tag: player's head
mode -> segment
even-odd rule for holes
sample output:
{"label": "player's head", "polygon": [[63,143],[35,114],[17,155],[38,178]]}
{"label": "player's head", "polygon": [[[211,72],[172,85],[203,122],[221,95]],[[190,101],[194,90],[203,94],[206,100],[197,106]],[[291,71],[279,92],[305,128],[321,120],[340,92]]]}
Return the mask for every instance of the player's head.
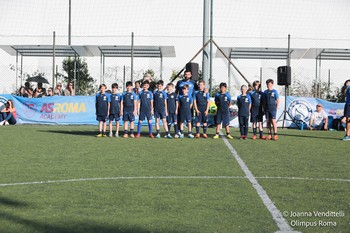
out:
{"label": "player's head", "polygon": [[135,88],[140,88],[141,84],[140,81],[136,81],[135,84]]}
{"label": "player's head", "polygon": [[117,83],[113,83],[111,86],[113,93],[116,93],[118,89],[118,84]]}
{"label": "player's head", "polygon": [[200,91],[201,89],[201,91],[205,89],[205,81],[203,80],[199,80],[198,83],[198,87]]}
{"label": "player's head", "polygon": [[316,108],[317,112],[321,112],[323,107],[321,103],[318,103],[316,106]]}
{"label": "player's head", "polygon": [[257,80],[255,81],[254,81],[252,85],[253,85],[254,90],[258,90],[256,91],[260,90],[261,84],[260,85],[260,81]]}
{"label": "player's head", "polygon": [[222,84],[221,82],[219,86],[220,88],[220,92],[222,93],[226,93],[227,85],[226,83],[222,82]]}
{"label": "player's head", "polygon": [[163,80],[158,80],[157,85],[158,90],[161,90],[163,88],[164,82]]}
{"label": "player's head", "polygon": [[247,87],[246,85],[242,85],[241,87],[241,91],[242,93],[246,93],[248,88]]}
{"label": "player's head", "polygon": [[172,83],[168,83],[166,89],[167,87],[167,90],[169,93],[173,91],[174,87],[174,84]]}
{"label": "player's head", "polygon": [[266,84],[268,88],[268,89],[272,89],[272,88],[274,84],[274,83],[273,79],[268,79],[267,81],[266,79]]}
{"label": "player's head", "polygon": [[184,95],[187,95],[189,91],[189,87],[186,83],[182,88],[182,91]]}
{"label": "player's head", "polygon": [[344,86],[350,86],[350,79],[349,79],[345,81]]}
{"label": "player's head", "polygon": [[99,87],[99,89],[103,94],[105,92],[107,88],[105,84],[101,84]]}
{"label": "player's head", "polygon": [[131,81],[127,81],[126,84],[126,88],[128,92],[132,91],[133,83]]}
{"label": "player's head", "polygon": [[150,82],[147,80],[146,79],[143,83],[143,88],[146,92],[149,88]]}
{"label": "player's head", "polygon": [[187,80],[191,79],[192,75],[192,72],[189,70],[185,70],[184,75],[185,79]]}

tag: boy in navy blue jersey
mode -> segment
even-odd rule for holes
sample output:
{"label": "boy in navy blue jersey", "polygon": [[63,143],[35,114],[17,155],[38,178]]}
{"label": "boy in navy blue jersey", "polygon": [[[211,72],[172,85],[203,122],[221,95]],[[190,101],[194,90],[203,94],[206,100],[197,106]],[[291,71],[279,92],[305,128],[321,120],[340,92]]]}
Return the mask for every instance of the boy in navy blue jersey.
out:
{"label": "boy in navy blue jersey", "polygon": [[139,92],[139,98],[138,96],[139,106],[138,114],[139,116],[138,129],[137,133],[136,138],[139,138],[140,136],[142,126],[142,122],[147,118],[149,129],[149,136],[150,138],[154,138],[153,134],[152,133],[152,123],[153,103],[153,96],[152,92],[148,90],[149,86],[149,80],[148,82],[147,80],[143,82],[143,90]]}
{"label": "boy in navy blue jersey", "polygon": [[122,97],[121,106],[121,113],[123,114],[124,128],[124,138],[128,138],[128,122],[130,122],[130,137],[134,138],[134,124],[137,106],[137,98],[136,94],[132,91],[133,89],[132,83],[133,82],[130,81],[126,82],[126,88],[127,90],[123,93]]}
{"label": "boy in navy blue jersey", "polygon": [[167,109],[167,94],[163,89],[164,82],[160,79],[157,83],[157,89],[154,93],[154,115],[156,122],[156,127],[157,133],[156,138],[160,138],[160,127],[159,123],[161,118],[162,120],[164,129],[165,129],[167,138],[171,139],[172,137],[170,134],[166,120],[167,114],[168,116]]}
{"label": "boy in navy blue jersey", "polygon": [[108,136],[113,137],[113,122],[115,119],[116,125],[116,130],[115,137],[119,137],[119,127],[120,113],[120,109],[121,95],[117,93],[118,89],[118,85],[117,83],[113,83],[112,86],[112,94],[110,95],[110,99],[109,118],[109,128],[110,132]]}
{"label": "boy in navy blue jersey", "polygon": [[106,86],[105,84],[101,84],[99,88],[100,92],[96,94],[95,100],[96,102],[96,106],[95,104],[96,110],[96,119],[99,123],[99,134],[96,136],[99,137],[105,137],[106,135],[106,122],[109,114],[110,98],[109,94],[106,93]]}
{"label": "boy in navy blue jersey", "polygon": [[212,138],[217,139],[218,139],[219,137],[220,127],[222,123],[224,127],[225,127],[227,136],[228,139],[232,139],[234,138],[230,135],[229,122],[229,108],[231,105],[231,98],[230,94],[226,91],[227,87],[227,83],[220,83],[220,92],[218,92],[215,96],[215,103],[217,107],[216,124],[217,124],[216,131],[216,135]]}
{"label": "boy in navy blue jersey", "polygon": [[239,120],[240,133],[241,135],[240,139],[247,139],[248,129],[249,125],[248,124],[249,114],[251,107],[251,100],[250,95],[247,94],[247,87],[246,85],[242,85],[241,88],[241,92],[242,94],[237,97],[238,114]]}
{"label": "boy in navy blue jersey", "polygon": [[180,138],[184,138],[183,130],[185,120],[188,124],[188,137],[190,138],[194,138],[194,137],[191,131],[192,122],[191,110],[193,102],[193,100],[192,96],[188,95],[189,90],[189,86],[188,85],[184,85],[183,87],[182,85],[182,91],[183,95],[179,95],[178,98],[178,118],[180,125],[180,132],[178,132]]}
{"label": "boy in navy blue jersey", "polygon": [[251,120],[253,131],[253,135],[252,139],[255,140],[257,137],[257,128],[259,128],[259,131],[260,139],[266,139],[264,135],[263,134],[263,97],[262,99],[263,94],[260,90],[261,85],[259,81],[254,81],[253,84],[253,89],[249,94],[251,98],[252,102],[251,113],[251,117],[250,122]]}
{"label": "boy in navy blue jersey", "polygon": [[344,138],[341,140],[345,141],[349,141],[350,139],[350,79],[345,81],[344,86],[343,88],[346,99],[346,102],[344,108],[344,114],[346,122],[346,134]]}
{"label": "boy in navy blue jersey", "polygon": [[172,123],[174,126],[175,134],[175,138],[177,138],[180,136],[176,133],[178,132],[177,117],[177,112],[178,106],[177,95],[174,91],[174,85],[173,83],[169,83],[168,85],[167,83],[167,110],[168,114],[167,119],[167,123],[169,132],[170,132],[171,126]]}
{"label": "boy in navy blue jersey", "polygon": [[196,134],[195,138],[200,138],[199,128],[202,123],[203,131],[203,138],[207,138],[207,134],[206,132],[207,130],[208,114],[210,103],[210,97],[208,92],[205,92],[205,83],[202,79],[198,82],[199,90],[195,91],[194,98],[194,107],[196,114]]}
{"label": "boy in navy blue jersey", "polygon": [[[264,104],[264,108],[266,116],[268,132],[269,136],[265,139],[267,140],[278,140],[277,127],[276,116],[279,103],[279,96],[278,92],[274,89],[273,90],[274,81],[271,79],[267,79],[266,84],[268,89],[264,91],[263,98]],[[272,139],[272,127],[274,132],[274,136]]]}

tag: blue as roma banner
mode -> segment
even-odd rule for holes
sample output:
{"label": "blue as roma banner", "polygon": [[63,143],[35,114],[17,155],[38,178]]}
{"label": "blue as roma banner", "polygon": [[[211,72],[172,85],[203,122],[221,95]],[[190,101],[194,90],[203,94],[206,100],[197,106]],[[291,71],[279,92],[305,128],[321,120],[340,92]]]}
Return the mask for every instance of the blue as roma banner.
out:
{"label": "blue as roma banner", "polygon": [[[40,98],[26,98],[15,96],[10,96],[9,100],[12,99],[17,113],[17,120],[18,124],[25,124],[29,123],[36,124],[96,124],[95,109],[95,100],[94,96],[77,96],[71,97],[59,96]],[[6,98],[7,96],[3,96]]]}

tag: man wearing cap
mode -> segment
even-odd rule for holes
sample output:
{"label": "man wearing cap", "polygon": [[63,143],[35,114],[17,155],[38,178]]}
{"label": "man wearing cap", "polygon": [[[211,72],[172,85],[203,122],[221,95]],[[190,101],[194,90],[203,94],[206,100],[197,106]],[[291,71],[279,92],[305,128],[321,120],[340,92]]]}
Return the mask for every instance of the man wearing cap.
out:
{"label": "man wearing cap", "polygon": [[328,130],[328,117],[326,113],[323,109],[323,108],[322,104],[317,104],[316,107],[316,111],[313,112],[310,119],[309,128],[311,130]]}

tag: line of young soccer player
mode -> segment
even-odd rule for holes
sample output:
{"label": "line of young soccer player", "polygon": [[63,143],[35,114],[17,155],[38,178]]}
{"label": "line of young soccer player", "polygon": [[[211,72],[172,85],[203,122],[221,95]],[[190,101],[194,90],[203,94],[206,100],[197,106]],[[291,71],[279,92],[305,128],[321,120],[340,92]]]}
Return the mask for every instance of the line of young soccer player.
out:
{"label": "line of young soccer player", "polygon": [[[118,137],[120,117],[124,122],[124,138],[133,137],[139,138],[141,134],[142,122],[147,118],[149,135],[150,138],[160,138],[160,121],[162,121],[166,138],[173,138],[170,132],[172,124],[174,127],[174,138],[184,138],[184,123],[187,123],[188,133],[188,138],[200,138],[200,125],[203,129],[203,138],[207,138],[208,116],[210,104],[210,97],[205,87],[205,83],[202,79],[198,83],[198,90],[193,91],[194,87],[193,82],[184,82],[180,84],[178,93],[175,92],[173,83],[168,83],[164,92],[164,83],[161,79],[156,83],[157,89],[152,93],[149,89],[150,84],[147,80],[142,83],[142,90],[136,95],[133,89],[133,85],[130,81],[126,83],[126,91],[122,94],[118,94],[118,84],[112,84],[112,94],[105,93],[107,88],[105,84],[100,84],[100,91],[96,96],[96,118],[99,123],[99,133],[96,137],[101,137],[106,136],[107,121],[109,121],[109,137]],[[250,115],[253,128],[253,139],[257,139],[257,129],[259,129],[260,139],[278,139],[277,130],[276,115],[279,102],[278,92],[273,89],[273,80],[270,79],[266,81],[268,89],[264,92],[260,91],[260,84],[258,80],[253,83],[253,90],[247,94],[247,86],[242,85],[241,90],[242,94],[237,97],[239,123],[241,139],[247,139],[248,131],[248,121]],[[225,127],[227,139],[234,139],[230,134],[229,121],[229,110],[232,100],[230,95],[227,91],[227,87],[226,83],[221,83],[219,92],[215,96],[214,100],[217,107],[217,112],[215,117],[216,129],[216,133],[213,139],[218,139],[221,126]],[[268,132],[268,137],[264,137],[262,123],[264,114],[266,115]],[[193,109],[195,113],[196,131],[194,136],[192,132]],[[136,114],[139,116],[136,137],[134,133],[135,119]],[[153,135],[152,115],[154,115],[156,125],[156,136]],[[116,124],[116,131],[113,135],[113,120]]]}

